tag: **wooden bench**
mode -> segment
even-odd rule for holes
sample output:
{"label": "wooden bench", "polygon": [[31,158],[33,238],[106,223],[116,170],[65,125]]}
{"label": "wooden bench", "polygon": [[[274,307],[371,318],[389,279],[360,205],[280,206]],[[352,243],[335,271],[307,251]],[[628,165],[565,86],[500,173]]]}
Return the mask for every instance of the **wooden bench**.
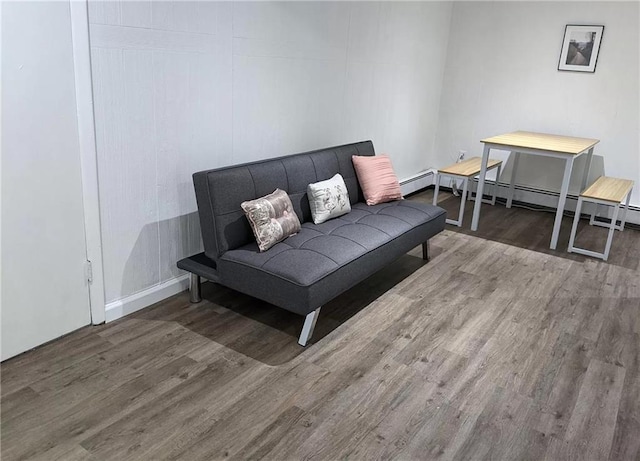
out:
{"label": "wooden bench", "polygon": [[[465,205],[468,189],[468,183],[470,179],[481,173],[481,163],[482,159],[479,157],[473,157],[466,160],[454,164],[438,170],[435,177],[435,189],[433,199],[433,205],[437,205],[437,199],[439,191],[440,176],[446,176],[463,180],[463,189],[458,220],[446,219],[446,223],[455,225],[462,227]],[[497,168],[497,173],[492,200],[481,200],[495,206],[498,180],[500,176],[502,161],[488,158],[487,171]]]}
{"label": "wooden bench", "polygon": [[[623,232],[630,199],[634,184],[632,180],[623,179],[601,176],[591,185],[584,191],[579,196],[575,214],[569,243],[568,252],[572,253],[577,253],[602,259],[607,262],[615,229]],[[584,202],[591,202],[596,204],[592,211],[589,224],[608,228],[609,230],[604,253],[600,253],[576,247],[574,245],[580,213]],[[602,223],[595,220],[595,215],[599,204],[614,206],[613,215],[610,223]],[[617,224],[618,213],[624,201],[624,206],[620,225]]]}

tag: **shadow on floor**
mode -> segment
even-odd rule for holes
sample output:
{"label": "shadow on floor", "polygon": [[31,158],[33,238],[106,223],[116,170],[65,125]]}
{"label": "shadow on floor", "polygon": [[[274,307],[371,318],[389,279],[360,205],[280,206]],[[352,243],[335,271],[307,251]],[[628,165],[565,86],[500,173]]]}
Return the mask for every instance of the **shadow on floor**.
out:
{"label": "shadow on floor", "polygon": [[[254,298],[211,282],[202,284],[202,303],[190,304],[187,291],[166,302],[132,315],[140,319],[175,322],[208,339],[268,365],[280,365],[293,359],[306,349],[296,343],[303,324],[303,317]],[[313,335],[311,347],[326,336],[407,277],[427,263],[418,256],[419,248],[407,254],[333,300],[323,307]]]}
{"label": "shadow on floor", "polygon": [[[571,260],[584,261],[591,258],[585,256],[567,252],[573,216],[564,216],[556,251],[549,248],[556,210],[531,210],[514,205],[510,210],[505,207],[505,201],[499,199],[495,206],[483,204],[478,231],[472,233],[470,229],[475,201],[466,201],[463,227],[459,227],[447,224],[446,229],[452,231]],[[633,270],[640,269],[640,231],[628,227],[622,232],[616,231],[607,263]],[[608,230],[598,226],[590,226],[587,219],[580,219],[575,244],[579,247],[599,252],[604,251]],[[457,217],[460,207],[460,197],[442,190],[439,195],[438,205],[447,210],[447,215]],[[428,190],[411,196],[410,200],[431,203],[434,190]]]}

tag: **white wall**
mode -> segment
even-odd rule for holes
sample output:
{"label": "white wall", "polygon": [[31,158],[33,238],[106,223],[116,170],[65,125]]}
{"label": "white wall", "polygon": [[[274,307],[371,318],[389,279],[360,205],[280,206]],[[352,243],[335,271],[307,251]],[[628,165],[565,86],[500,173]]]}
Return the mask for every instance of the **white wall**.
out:
{"label": "white wall", "polygon": [[[450,163],[460,149],[476,155],[483,153],[479,139],[516,130],[536,131],[601,139],[595,150],[592,176],[607,175],[633,179],[640,186],[639,54],[640,50],[639,2],[455,2],[453,11],[437,141],[437,155],[433,167],[440,167]],[[557,68],[565,24],[602,24],[605,28],[595,73],[558,72]],[[532,156],[523,156],[518,170],[517,183],[545,190],[558,191],[562,180],[563,161]],[[578,193],[583,167],[583,157],[577,160],[573,173],[570,193]],[[632,199],[632,205],[640,206],[640,187],[636,187]],[[510,172],[508,167],[503,181],[509,181]]]}
{"label": "white wall", "polygon": [[172,2],[89,2],[106,295],[108,303],[172,280],[180,273],[175,267],[176,260],[200,251],[200,236],[191,176],[194,171],[372,138],[377,151],[390,153],[401,179],[432,165],[452,3],[422,3],[266,2],[260,3]]}

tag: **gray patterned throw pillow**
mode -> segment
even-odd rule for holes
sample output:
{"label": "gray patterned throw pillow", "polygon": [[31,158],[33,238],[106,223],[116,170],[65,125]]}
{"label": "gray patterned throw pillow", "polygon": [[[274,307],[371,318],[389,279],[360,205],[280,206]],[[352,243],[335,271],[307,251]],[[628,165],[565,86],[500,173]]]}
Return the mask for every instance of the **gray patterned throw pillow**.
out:
{"label": "gray patterned throw pillow", "polygon": [[299,220],[293,208],[292,203],[287,193],[277,188],[273,193],[251,201],[242,202],[241,206],[251,226],[259,248],[261,252],[265,251],[277,243],[283,240],[287,237],[300,231],[301,225]]}
{"label": "gray patterned throw pillow", "polygon": [[340,174],[336,174],[331,178],[327,180],[309,184],[307,188],[307,193],[313,220],[315,224],[319,224],[331,219],[345,214],[351,211],[350,203],[347,189],[343,178]]}

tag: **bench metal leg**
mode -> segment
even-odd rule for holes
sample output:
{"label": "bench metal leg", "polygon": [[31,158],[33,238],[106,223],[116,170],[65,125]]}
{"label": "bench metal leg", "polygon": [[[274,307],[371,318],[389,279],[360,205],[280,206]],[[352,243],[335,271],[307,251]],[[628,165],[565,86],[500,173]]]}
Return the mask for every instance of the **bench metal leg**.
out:
{"label": "bench metal leg", "polygon": [[459,226],[457,227],[462,227],[464,213],[465,209],[466,199],[468,191],[468,185],[469,181],[468,178],[462,178],[463,182],[463,190],[461,198],[460,208],[458,218],[458,220],[446,219],[445,223]]}
{"label": "bench metal leg", "polygon": [[429,249],[429,241],[425,241],[427,242],[422,243],[422,259],[426,261],[428,261],[430,260]]}
{"label": "bench metal leg", "polygon": [[302,330],[298,342],[302,346],[306,346],[312,335],[321,309],[320,307],[306,315]]}
{"label": "bench metal leg", "polygon": [[614,208],[613,215],[610,226],[609,230],[604,254],[603,255],[603,261],[607,261],[609,254],[611,246],[614,233],[616,229],[616,224],[620,206],[618,203]]}
{"label": "bench metal leg", "polygon": [[[481,188],[479,183],[476,193],[476,197],[473,199],[473,192],[470,190],[469,181],[473,176],[467,176],[441,172],[436,175],[436,179],[435,190],[433,198],[433,205],[437,205],[437,198],[439,191],[439,184],[441,176],[445,176],[455,180],[459,179],[463,181],[463,188],[459,212],[457,220],[451,219],[446,219],[445,223],[462,227],[466,203],[467,199],[478,201],[495,205],[497,194],[498,182],[501,172],[501,164],[495,165],[490,168],[489,169],[485,162],[485,172],[497,168],[497,174],[492,199],[482,199],[483,195],[479,193]],[[474,208],[474,217],[475,215],[475,206]]]}
{"label": "bench metal leg", "polygon": [[[590,220],[590,224],[608,228],[608,233],[604,253],[600,253],[576,247],[575,242],[576,233],[581,210],[584,201],[592,202],[592,199],[586,200],[582,197],[579,196],[573,223],[568,248],[568,253],[577,253],[601,259],[607,262],[615,230],[623,230],[625,217],[623,214],[620,227],[617,224],[617,218],[622,204],[618,203],[613,206],[613,215],[610,222],[607,224],[593,220],[593,214]],[[593,203],[610,205],[612,204],[599,201]],[[629,196],[624,207],[628,206]],[[625,211],[623,207],[623,213]]]}
{"label": "bench metal leg", "polygon": [[[620,224],[616,222],[614,227],[616,230],[623,231],[626,223],[626,217],[631,195],[630,191],[626,198],[625,205],[621,208],[622,214]],[[591,215],[589,224],[595,226],[603,227],[609,229],[612,223],[594,220],[597,212],[598,203],[594,203],[595,207],[594,207]]]}
{"label": "bench metal leg", "polygon": [[201,295],[201,279],[199,275],[192,273],[190,275],[190,303],[198,303],[202,300]]}
{"label": "bench metal leg", "polygon": [[513,152],[514,156],[514,160],[513,165],[510,182],[509,189],[509,193],[507,201],[506,208],[511,208],[514,194],[516,174],[520,158],[520,152]]}
{"label": "bench metal leg", "polygon": [[598,207],[598,203],[594,203],[593,206],[594,204],[590,218],[589,224],[592,225],[597,225],[595,219],[595,215],[596,217]]}
{"label": "bench metal leg", "polygon": [[626,200],[625,205],[623,211],[621,223],[619,229],[621,231],[623,231],[626,223],[627,212],[629,207],[631,195],[633,189],[631,189],[628,194]]}

